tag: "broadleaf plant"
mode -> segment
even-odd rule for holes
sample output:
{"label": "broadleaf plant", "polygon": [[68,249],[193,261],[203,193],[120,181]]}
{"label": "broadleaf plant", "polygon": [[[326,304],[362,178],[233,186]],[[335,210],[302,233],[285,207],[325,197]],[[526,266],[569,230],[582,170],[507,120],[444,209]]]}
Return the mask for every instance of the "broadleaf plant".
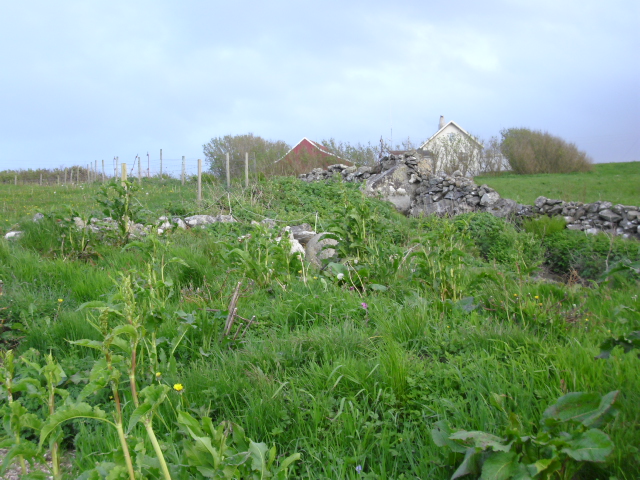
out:
{"label": "broadleaf plant", "polygon": [[509,415],[509,426],[501,437],[484,432],[460,430],[454,433],[444,421],[437,422],[431,433],[435,444],[449,449],[459,455],[464,452],[464,458],[452,476],[452,480],[472,474],[479,475],[481,480],[571,480],[586,462],[604,463],[615,447],[608,435],[599,429],[613,419],[618,412],[615,404],[619,391],[614,391],[602,396],[592,393],[569,393],[560,398],[543,412],[540,432],[536,435],[523,435],[521,421],[513,414]]}

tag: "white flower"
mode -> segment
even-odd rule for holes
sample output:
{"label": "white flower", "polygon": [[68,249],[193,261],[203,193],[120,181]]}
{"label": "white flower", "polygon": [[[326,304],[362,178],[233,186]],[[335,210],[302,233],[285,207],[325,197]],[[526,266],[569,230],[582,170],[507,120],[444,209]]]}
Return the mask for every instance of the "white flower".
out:
{"label": "white flower", "polygon": [[342,273],[338,273],[337,275],[337,279],[340,280],[342,280],[344,278],[344,274]]}

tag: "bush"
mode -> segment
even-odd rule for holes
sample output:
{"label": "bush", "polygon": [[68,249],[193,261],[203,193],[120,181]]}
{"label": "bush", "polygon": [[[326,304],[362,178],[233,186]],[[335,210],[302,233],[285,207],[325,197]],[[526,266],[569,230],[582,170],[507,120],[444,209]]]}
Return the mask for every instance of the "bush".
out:
{"label": "bush", "polygon": [[542,240],[545,236],[565,230],[566,222],[561,216],[551,217],[543,215],[536,218],[525,220],[522,226],[523,230],[534,235]]}
{"label": "bush", "polygon": [[608,236],[604,234],[590,235],[577,231],[563,230],[546,236],[543,241],[547,251],[547,263],[552,271],[561,274],[569,274],[574,270],[582,277],[588,279],[597,279],[610,267],[616,262],[627,260],[634,262],[640,260],[640,248],[636,242]]}
{"label": "bush", "polygon": [[484,258],[488,261],[511,266],[518,264],[519,268],[530,268],[535,266],[543,260],[543,250],[538,240],[531,233],[523,232],[518,232],[514,226],[504,220],[485,212],[460,215],[456,218],[455,224],[461,232],[468,233]]}
{"label": "bush", "polygon": [[501,147],[502,153],[507,159],[514,173],[521,174],[556,173],[585,172],[592,171],[592,162],[585,152],[578,150],[576,146],[546,132],[532,130],[524,128],[513,128],[501,131],[502,138]]}

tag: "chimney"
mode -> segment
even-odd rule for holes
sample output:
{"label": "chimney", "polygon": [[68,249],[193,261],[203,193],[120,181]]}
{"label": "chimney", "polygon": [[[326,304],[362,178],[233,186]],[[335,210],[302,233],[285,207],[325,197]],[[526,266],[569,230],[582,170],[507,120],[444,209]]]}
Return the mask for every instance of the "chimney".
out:
{"label": "chimney", "polygon": [[445,125],[445,121],[444,116],[441,115],[439,121],[439,125],[438,129],[442,129]]}

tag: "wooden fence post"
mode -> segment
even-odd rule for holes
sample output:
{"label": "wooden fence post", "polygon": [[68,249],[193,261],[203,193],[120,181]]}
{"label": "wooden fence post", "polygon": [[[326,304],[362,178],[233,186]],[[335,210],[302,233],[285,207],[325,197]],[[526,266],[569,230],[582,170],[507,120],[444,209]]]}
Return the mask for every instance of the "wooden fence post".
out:
{"label": "wooden fence post", "polygon": [[255,180],[257,183],[258,177],[258,173],[257,164],[256,155],[254,151],[254,162],[253,160],[254,166],[254,174]]}
{"label": "wooden fence post", "polygon": [[182,156],[182,163],[181,178],[181,182],[184,187],[185,181],[185,156]]}
{"label": "wooden fence post", "polygon": [[229,153],[226,153],[226,181],[227,189],[230,189],[230,160]]}
{"label": "wooden fence post", "polygon": [[17,185],[17,175],[14,175],[14,185],[18,186]]}
{"label": "wooden fence post", "polygon": [[104,184],[105,180],[105,163],[103,158],[102,163],[102,181]]}
{"label": "wooden fence post", "polygon": [[249,184],[249,156],[248,152],[245,152],[245,187],[248,188]]}
{"label": "wooden fence post", "polygon": [[197,202],[200,203],[202,198],[201,184],[202,176],[202,163],[201,159],[198,159],[197,170],[198,170],[197,189]]}
{"label": "wooden fence post", "polygon": [[125,185],[126,180],[127,182],[127,168],[126,163],[122,163],[121,166],[121,183],[124,188]]}
{"label": "wooden fence post", "polygon": [[141,160],[139,156],[137,156],[138,164],[138,183],[141,184],[142,182],[142,175]]}
{"label": "wooden fence post", "polygon": [[42,173],[40,173],[39,185],[42,186]]}

